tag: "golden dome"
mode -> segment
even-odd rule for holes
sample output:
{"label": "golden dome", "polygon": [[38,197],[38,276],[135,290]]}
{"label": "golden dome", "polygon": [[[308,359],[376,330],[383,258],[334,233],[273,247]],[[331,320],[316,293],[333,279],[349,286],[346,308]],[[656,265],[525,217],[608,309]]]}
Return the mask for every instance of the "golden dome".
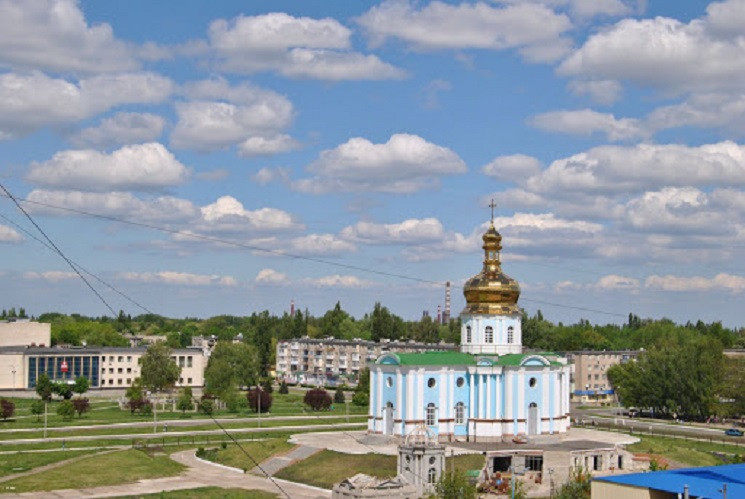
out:
{"label": "golden dome", "polygon": [[468,280],[464,287],[464,295],[466,299],[466,306],[462,313],[471,314],[486,314],[509,315],[522,313],[517,303],[520,293],[520,288],[517,282],[502,272],[500,259],[501,243],[501,236],[494,226],[493,221],[483,236],[484,262],[482,271]]}

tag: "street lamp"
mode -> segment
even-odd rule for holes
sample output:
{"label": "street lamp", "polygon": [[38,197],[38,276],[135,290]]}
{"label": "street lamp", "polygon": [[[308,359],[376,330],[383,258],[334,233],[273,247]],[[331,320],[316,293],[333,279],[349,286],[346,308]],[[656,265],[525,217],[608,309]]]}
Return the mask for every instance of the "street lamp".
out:
{"label": "street lamp", "polygon": [[15,383],[16,367],[12,365],[11,370],[13,377],[13,389],[15,389],[16,388]]}

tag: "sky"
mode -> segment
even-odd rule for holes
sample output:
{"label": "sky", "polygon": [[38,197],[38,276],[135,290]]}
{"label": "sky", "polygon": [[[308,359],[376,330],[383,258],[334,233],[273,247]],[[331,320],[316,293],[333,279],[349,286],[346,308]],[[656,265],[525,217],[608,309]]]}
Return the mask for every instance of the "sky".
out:
{"label": "sky", "polygon": [[31,315],[51,311],[111,316],[109,308],[135,315],[148,311],[174,317],[287,311],[290,301],[318,316],[337,303],[359,318],[378,301],[408,320],[444,305],[446,280],[453,282],[453,316],[463,308],[462,284],[481,269],[481,237],[490,220],[489,201],[496,202],[494,222],[503,237],[503,269],[522,284],[521,307],[555,321],[623,322],[630,311],[642,317],[718,321],[732,327],[744,327],[745,266],[745,2],[593,0],[421,1],[158,1],[0,0],[0,181],[103,299],[91,290],[7,196],[0,199],[0,307],[23,306]]}

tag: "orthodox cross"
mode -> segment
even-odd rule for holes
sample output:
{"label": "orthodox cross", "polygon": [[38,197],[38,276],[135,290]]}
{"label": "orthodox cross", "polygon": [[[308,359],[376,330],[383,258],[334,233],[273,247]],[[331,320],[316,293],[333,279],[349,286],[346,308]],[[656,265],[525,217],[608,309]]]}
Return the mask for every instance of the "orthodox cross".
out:
{"label": "orthodox cross", "polygon": [[494,209],[496,206],[495,202],[494,201],[492,197],[491,203],[488,205],[491,209],[491,221],[493,225],[494,213]]}

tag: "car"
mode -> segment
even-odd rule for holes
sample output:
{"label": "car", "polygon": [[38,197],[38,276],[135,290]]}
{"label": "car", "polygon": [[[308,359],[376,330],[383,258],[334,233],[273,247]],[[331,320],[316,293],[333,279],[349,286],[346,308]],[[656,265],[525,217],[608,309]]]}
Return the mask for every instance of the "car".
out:
{"label": "car", "polygon": [[743,436],[743,431],[736,428],[730,428],[725,431],[725,435],[732,436]]}

